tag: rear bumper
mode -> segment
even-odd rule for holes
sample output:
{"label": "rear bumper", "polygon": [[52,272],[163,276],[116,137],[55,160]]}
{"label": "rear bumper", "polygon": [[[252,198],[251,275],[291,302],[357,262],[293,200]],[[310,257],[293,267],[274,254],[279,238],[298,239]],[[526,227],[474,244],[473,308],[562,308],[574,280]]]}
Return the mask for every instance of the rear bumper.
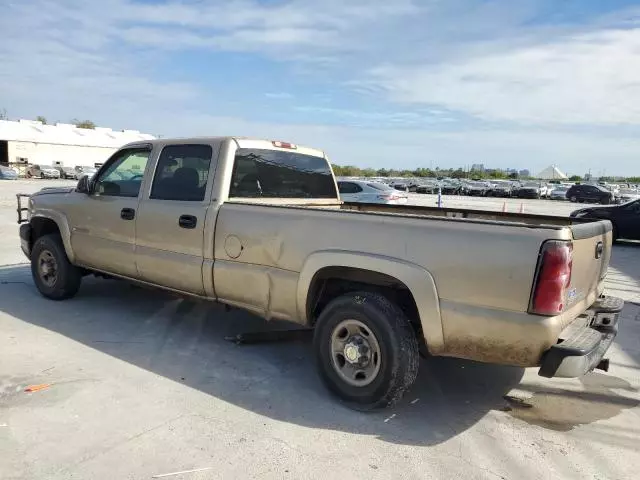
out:
{"label": "rear bumper", "polygon": [[581,376],[596,368],[608,371],[608,360],[603,358],[618,332],[619,312],[624,308],[624,302],[620,298],[603,296],[575,322],[580,321],[580,326],[569,328],[562,333],[558,343],[545,352],[540,366],[539,375],[547,378],[556,377],[572,378]]}

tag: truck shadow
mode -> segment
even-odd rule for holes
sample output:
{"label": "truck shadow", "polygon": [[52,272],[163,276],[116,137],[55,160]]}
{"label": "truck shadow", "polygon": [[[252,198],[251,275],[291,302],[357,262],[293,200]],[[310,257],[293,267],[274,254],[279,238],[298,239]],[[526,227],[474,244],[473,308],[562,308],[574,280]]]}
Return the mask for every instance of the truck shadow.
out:
{"label": "truck shadow", "polygon": [[119,359],[266,417],[303,426],[370,435],[392,443],[412,445],[432,445],[444,442],[471,427],[492,410],[502,410],[505,405],[504,395],[519,383],[524,373],[524,369],[497,366],[444,358],[432,358],[421,363],[419,379],[397,407],[373,413],[357,413],[343,406],[327,393],[315,373],[309,338],[280,344],[239,345],[223,340],[227,336],[243,332],[287,327],[280,322],[266,323],[258,318],[237,310],[227,311],[220,305],[177,298],[162,292],[135,287],[124,282],[87,278],[77,297],[65,302],[52,302],[41,298],[32,282],[27,264],[0,268],[1,311],[21,320],[58,333]]}

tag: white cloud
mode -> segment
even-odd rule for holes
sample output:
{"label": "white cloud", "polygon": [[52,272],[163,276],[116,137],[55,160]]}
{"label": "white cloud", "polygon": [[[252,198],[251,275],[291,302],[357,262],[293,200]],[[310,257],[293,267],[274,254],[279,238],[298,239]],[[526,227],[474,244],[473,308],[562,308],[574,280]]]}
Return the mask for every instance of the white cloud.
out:
{"label": "white cloud", "polygon": [[513,121],[528,124],[640,124],[640,28],[623,30],[606,30],[524,48],[519,48],[455,62],[421,66],[385,66],[371,70],[373,84],[386,89],[394,100],[403,103],[437,105],[491,121]]}

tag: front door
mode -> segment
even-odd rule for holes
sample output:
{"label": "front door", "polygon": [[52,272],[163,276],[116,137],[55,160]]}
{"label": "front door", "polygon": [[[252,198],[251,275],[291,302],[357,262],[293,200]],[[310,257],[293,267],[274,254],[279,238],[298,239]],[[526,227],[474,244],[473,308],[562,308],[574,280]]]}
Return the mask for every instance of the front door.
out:
{"label": "front door", "polygon": [[69,220],[71,228],[71,241],[76,260],[81,265],[128,277],[137,277],[134,252],[135,244],[135,226],[138,204],[138,197],[143,176],[151,151],[150,147],[124,149],[116,153],[98,173],[92,184],[92,192],[88,195],[77,193],[78,198],[69,209]]}
{"label": "front door", "polygon": [[204,295],[203,266],[204,233],[206,213],[210,202],[210,185],[214,177],[215,167],[212,163],[213,149],[211,145],[203,144],[166,145],[160,153],[150,192],[144,195],[140,205],[136,228],[136,263],[142,279],[150,282],[193,294]]}

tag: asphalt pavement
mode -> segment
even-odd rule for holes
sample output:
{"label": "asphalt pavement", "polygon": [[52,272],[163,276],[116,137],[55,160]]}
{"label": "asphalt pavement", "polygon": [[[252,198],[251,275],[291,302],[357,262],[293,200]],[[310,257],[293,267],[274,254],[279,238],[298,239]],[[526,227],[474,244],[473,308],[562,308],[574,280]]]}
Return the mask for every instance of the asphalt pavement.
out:
{"label": "asphalt pavement", "polygon": [[[620,332],[610,351],[610,373],[594,372],[580,379],[544,379],[533,369],[511,368],[443,358],[423,360],[417,383],[398,407],[370,414],[358,413],[341,406],[326,392],[315,374],[308,338],[282,344],[238,346],[223,339],[240,332],[283,327],[276,323],[268,324],[239,310],[226,311],[221,306],[189,300],[111,280],[87,279],[76,298],[63,302],[46,301],[35,291],[28,265],[20,250],[15,219],[15,193],[71,182],[21,181],[0,183],[0,479],[227,479],[231,478],[368,479],[636,479],[640,470],[640,243],[616,244],[607,281],[608,293],[627,299]],[[568,213],[572,207],[569,203],[444,197],[446,207],[460,201],[501,210],[502,204],[531,213]],[[432,202],[434,196],[421,196],[413,202]],[[32,385],[43,385],[41,391],[25,392]]]}

